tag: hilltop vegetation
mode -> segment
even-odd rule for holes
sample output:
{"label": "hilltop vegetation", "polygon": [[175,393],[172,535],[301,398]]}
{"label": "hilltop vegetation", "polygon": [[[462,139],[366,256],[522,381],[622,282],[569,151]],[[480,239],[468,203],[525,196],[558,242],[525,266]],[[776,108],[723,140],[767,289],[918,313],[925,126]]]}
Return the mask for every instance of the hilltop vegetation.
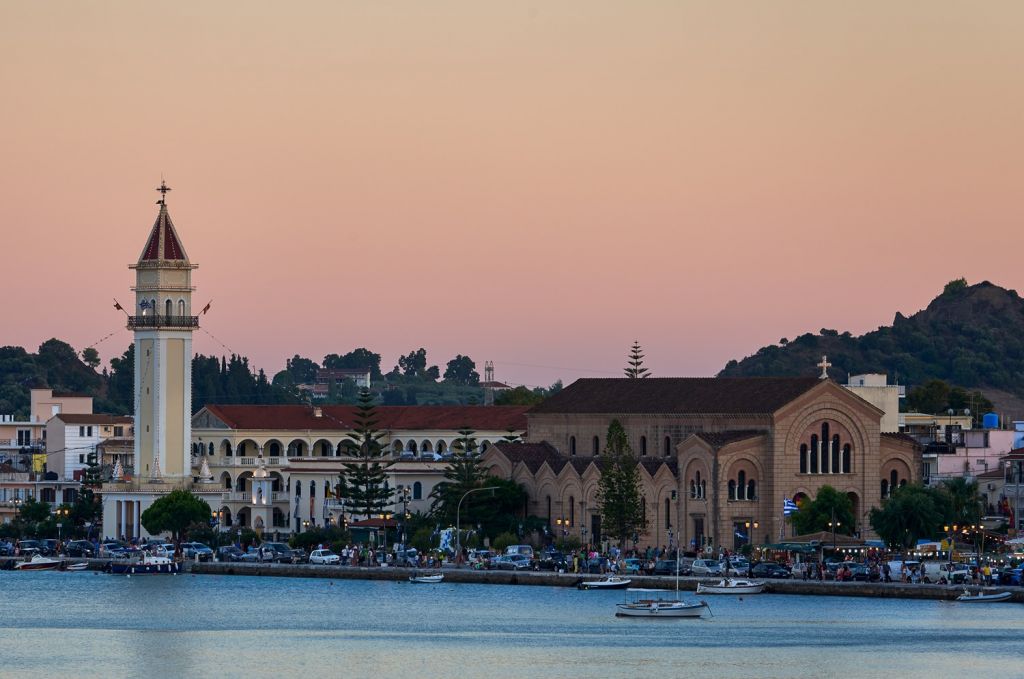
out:
{"label": "hilltop vegetation", "polygon": [[729,361],[719,376],[763,376],[815,374],[822,354],[832,363],[831,374],[838,379],[845,379],[846,374],[883,373],[902,384],[923,385],[932,380],[940,380],[972,390],[997,389],[1024,397],[1024,302],[1017,293],[986,281],[970,286],[963,278],[951,282],[924,310],[907,317],[897,312],[892,325],[855,337],[849,333],[823,328],[816,334],[807,333],[789,341],[784,338],[776,345],[768,346],[739,361]]}

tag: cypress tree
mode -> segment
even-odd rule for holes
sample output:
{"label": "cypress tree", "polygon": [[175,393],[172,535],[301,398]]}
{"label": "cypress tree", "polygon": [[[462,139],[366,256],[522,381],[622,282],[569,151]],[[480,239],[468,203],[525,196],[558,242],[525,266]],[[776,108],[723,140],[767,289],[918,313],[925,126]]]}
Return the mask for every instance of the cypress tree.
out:
{"label": "cypress tree", "polygon": [[[646,531],[646,522],[643,511],[638,462],[629,445],[625,430],[618,420],[614,420],[609,424],[606,446],[600,458],[601,475],[598,488],[598,502],[602,519],[602,527],[606,535],[617,541],[620,548],[624,547],[627,540]],[[595,543],[600,536],[594,536]]]}

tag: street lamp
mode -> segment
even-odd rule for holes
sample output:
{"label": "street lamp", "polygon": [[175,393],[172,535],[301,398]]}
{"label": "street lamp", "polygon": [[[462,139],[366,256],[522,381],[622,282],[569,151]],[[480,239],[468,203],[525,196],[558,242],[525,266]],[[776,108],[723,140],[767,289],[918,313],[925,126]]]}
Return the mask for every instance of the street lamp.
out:
{"label": "street lamp", "polygon": [[950,564],[952,564],[955,541],[955,534],[958,530],[958,527],[955,523],[954,525],[945,525],[944,530],[947,534],[949,543],[948,546],[948,560]]}
{"label": "street lamp", "polygon": [[753,535],[751,531],[759,528],[759,522],[755,521],[746,521],[744,525],[746,529],[747,533],[747,542],[753,547]]}
{"label": "street lamp", "polygon": [[471,489],[462,495],[457,506],[456,539],[456,564],[460,563],[462,558],[461,551],[461,534],[460,529],[461,505],[463,501],[469,494],[489,490],[495,490],[499,488],[495,486],[489,486],[491,487],[486,487]]}
{"label": "street lamp", "polygon": [[62,535],[63,519],[70,515],[70,510],[67,508],[57,508],[54,512],[58,520],[57,524],[58,532],[58,551],[60,548],[60,544],[62,541]]}
{"label": "street lamp", "polygon": [[310,524],[309,520],[303,520],[302,523],[304,532],[308,531]]}
{"label": "street lamp", "polygon": [[834,510],[833,512],[833,520],[828,523],[832,533],[832,537],[833,557],[836,549],[836,530],[842,523],[834,519]]}
{"label": "street lamp", "polygon": [[381,515],[383,519],[384,539],[383,538],[384,558],[384,564],[387,565],[387,545],[388,521],[391,519],[392,515],[390,512],[386,512]]}

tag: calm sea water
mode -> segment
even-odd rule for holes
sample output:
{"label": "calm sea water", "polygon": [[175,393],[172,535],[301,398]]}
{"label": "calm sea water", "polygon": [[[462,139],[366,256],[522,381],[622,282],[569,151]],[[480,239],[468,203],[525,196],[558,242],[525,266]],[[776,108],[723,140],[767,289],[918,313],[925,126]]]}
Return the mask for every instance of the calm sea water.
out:
{"label": "calm sea water", "polygon": [[88,573],[4,573],[0,573],[0,676],[9,677],[318,677],[430,678],[435,677],[711,677],[886,677],[1024,677],[1024,606],[1017,604],[968,605],[945,602],[772,595],[708,598],[714,615],[701,620],[643,620],[614,618],[614,604],[622,600],[623,592],[581,592],[573,589],[458,584],[414,585],[409,583],[227,576],[121,577]]}

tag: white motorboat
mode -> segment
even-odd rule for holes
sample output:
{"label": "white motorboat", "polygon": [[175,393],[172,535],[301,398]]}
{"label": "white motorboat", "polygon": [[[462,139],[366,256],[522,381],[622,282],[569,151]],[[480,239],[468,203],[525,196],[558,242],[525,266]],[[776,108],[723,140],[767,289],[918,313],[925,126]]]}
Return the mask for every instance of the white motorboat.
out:
{"label": "white motorboat", "polygon": [[37,553],[33,555],[32,559],[16,563],[14,567],[15,570],[55,570],[62,564],[61,560],[43,556]]}
{"label": "white motorboat", "polygon": [[647,599],[639,598],[633,601],[617,604],[616,617],[646,617],[669,618],[700,618],[708,607],[704,601],[689,602],[673,599]]}
{"label": "white motorboat", "polygon": [[115,562],[111,561],[105,567],[106,572],[118,575],[175,574],[181,572],[181,564],[169,557],[163,549],[155,552],[144,552],[141,561]]}
{"label": "white motorboat", "polygon": [[720,581],[716,584],[709,584],[699,583],[696,590],[697,594],[733,594],[737,595],[748,594],[757,594],[763,592],[765,588],[765,583],[761,581],[727,578]]}
{"label": "white motorboat", "polygon": [[429,575],[416,575],[410,576],[409,581],[413,583],[428,584],[435,584],[443,581],[444,575],[442,574],[433,574]]}
{"label": "white motorboat", "polygon": [[604,589],[626,589],[631,582],[631,579],[621,577],[612,575],[599,580],[583,581],[579,582],[577,586],[581,590]]}
{"label": "white motorboat", "polygon": [[69,564],[65,565],[65,570],[74,572],[87,570],[88,566],[88,562],[78,562]]}
{"label": "white motorboat", "polygon": [[963,592],[956,600],[960,602],[969,603],[989,603],[1006,601],[1013,597],[1011,593],[1006,591],[1000,592],[984,593],[980,591],[973,595],[966,587]]}

